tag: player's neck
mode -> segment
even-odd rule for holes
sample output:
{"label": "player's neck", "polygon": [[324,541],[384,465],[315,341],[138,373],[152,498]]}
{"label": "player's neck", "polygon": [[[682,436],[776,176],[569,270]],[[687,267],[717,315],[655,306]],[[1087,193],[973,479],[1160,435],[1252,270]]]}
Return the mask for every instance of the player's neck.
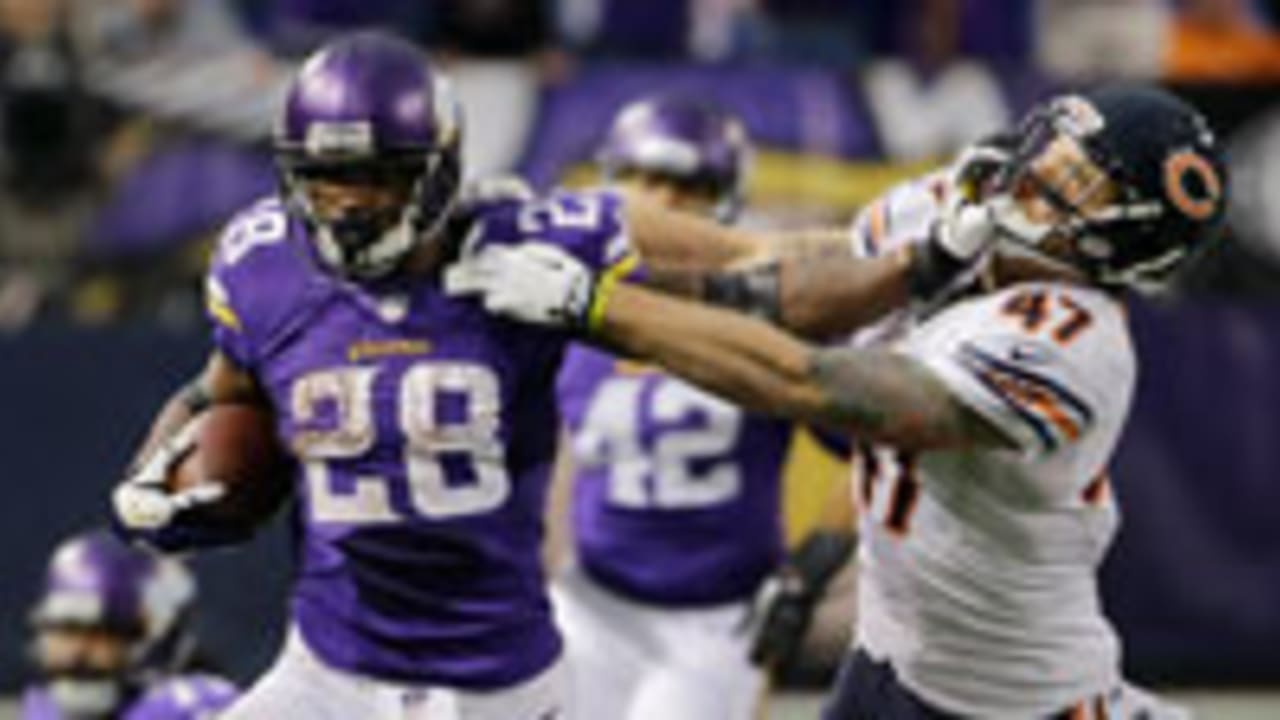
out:
{"label": "player's neck", "polygon": [[405,261],[404,268],[407,274],[415,276],[426,276],[435,274],[443,265],[447,258],[447,248],[441,237],[431,237],[423,240]]}
{"label": "player's neck", "polygon": [[983,284],[992,290],[1025,282],[1055,282],[1088,286],[1093,285],[1084,274],[1067,264],[1029,255],[1013,255],[997,253],[992,256],[990,265],[983,279]]}

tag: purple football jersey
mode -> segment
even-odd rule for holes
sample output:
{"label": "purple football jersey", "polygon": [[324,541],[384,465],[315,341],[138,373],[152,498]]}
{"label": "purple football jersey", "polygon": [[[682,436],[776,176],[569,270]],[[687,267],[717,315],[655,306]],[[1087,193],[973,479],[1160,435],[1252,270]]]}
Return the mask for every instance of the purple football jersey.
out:
{"label": "purple football jersey", "polygon": [[[309,646],[332,666],[380,678],[477,689],[506,687],[540,672],[560,654],[560,639],[553,626],[539,556],[546,488],[557,437],[554,379],[564,349],[564,334],[491,317],[473,300],[445,296],[436,277],[402,277],[358,287],[316,270],[306,230],[269,200],[232,222],[221,242],[208,283],[215,344],[236,363],[254,373],[276,410],[278,434],[299,460],[300,562],[292,595],[292,615]],[[514,243],[533,238],[556,244],[597,269],[626,254],[616,195],[563,193],[530,203],[498,202],[477,211],[474,239],[479,243]]]}
{"label": "purple football jersey", "polygon": [[[167,678],[158,682],[131,701],[115,715],[122,720],[201,720],[212,717],[229,706],[239,694],[235,686],[222,678],[205,674],[192,674]],[[23,720],[67,720],[67,716],[62,713],[46,688],[42,686],[33,686],[24,691],[19,718]]]}
{"label": "purple football jersey", "polygon": [[567,356],[557,384],[562,413],[572,435],[575,476],[572,516],[578,562],[593,578],[618,592],[639,600],[669,606],[708,605],[740,600],[750,595],[780,560],[783,546],[780,500],[781,471],[793,430],[785,421],[749,413],[676,378],[576,345]]}

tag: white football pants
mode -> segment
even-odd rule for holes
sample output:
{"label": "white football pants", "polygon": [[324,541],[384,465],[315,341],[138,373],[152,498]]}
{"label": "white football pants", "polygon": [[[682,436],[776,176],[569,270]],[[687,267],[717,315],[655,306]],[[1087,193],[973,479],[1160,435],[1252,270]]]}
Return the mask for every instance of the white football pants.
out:
{"label": "white football pants", "polygon": [[557,621],[565,637],[572,680],[572,703],[577,717],[596,720],[746,720],[756,717],[766,686],[764,674],[748,662],[749,642],[745,625],[748,608],[747,602],[693,609],[672,609],[638,603],[606,590],[576,568],[568,571],[551,589]]}
{"label": "white football pants", "polygon": [[490,692],[485,692],[391,682],[357,675],[330,667],[312,653],[297,630],[293,628],[273,666],[236,702],[219,719],[224,720],[450,720],[572,720],[575,716],[567,706],[568,680],[564,660],[559,661],[541,674],[516,686]]}

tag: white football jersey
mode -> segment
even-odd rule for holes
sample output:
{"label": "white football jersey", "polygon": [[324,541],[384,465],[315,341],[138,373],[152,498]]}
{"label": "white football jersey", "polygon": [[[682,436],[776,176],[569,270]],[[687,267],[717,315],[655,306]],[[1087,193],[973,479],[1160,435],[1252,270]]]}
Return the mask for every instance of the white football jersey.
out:
{"label": "white football jersey", "polygon": [[[1118,525],[1117,509],[1109,491],[1106,469],[1129,411],[1135,379],[1135,360],[1124,311],[1116,301],[1097,289],[1060,283],[1024,283],[951,304],[927,318],[903,312],[860,334],[854,342],[888,346],[913,357],[934,372],[956,397],[1017,443],[1018,448],[928,452],[916,455],[882,447],[862,447],[858,459],[860,500],[863,504],[858,641],[874,658],[888,659],[903,683],[927,701],[955,714],[986,718],[1040,718],[1107,691],[1120,682],[1118,639],[1101,611],[1095,574]],[[923,238],[944,192],[933,177],[899,188],[864,213],[853,230],[856,251],[868,255]]]}

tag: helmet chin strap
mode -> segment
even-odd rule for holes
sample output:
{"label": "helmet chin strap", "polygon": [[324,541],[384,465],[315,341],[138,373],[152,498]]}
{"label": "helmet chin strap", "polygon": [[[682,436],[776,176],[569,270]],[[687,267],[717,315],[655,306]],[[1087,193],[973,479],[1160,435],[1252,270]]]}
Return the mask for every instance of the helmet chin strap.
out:
{"label": "helmet chin strap", "polygon": [[[299,185],[290,195],[314,236],[315,243],[321,260],[327,267],[341,275],[363,280],[373,280],[383,277],[399,266],[411,253],[424,233],[420,225],[421,207],[415,202],[407,203],[395,223],[381,232],[375,241],[357,247],[354,253],[349,252],[337,236],[334,223],[319,221],[304,190]],[[422,179],[414,185],[410,197],[418,197]]]}
{"label": "helmet chin strap", "polygon": [[359,249],[354,258],[349,255],[337,238],[331,225],[326,223],[317,223],[315,227],[316,243],[323,261],[327,265],[342,274],[365,280],[376,279],[384,276],[397,267],[410,253],[416,244],[418,233],[416,225],[406,212],[397,223],[383,231],[377,239]]}
{"label": "helmet chin strap", "polygon": [[1052,225],[1035,221],[1028,217],[1019,204],[1009,194],[1001,194],[989,198],[986,202],[990,210],[992,221],[1002,237],[1007,238],[1030,249],[1037,249],[1052,233],[1054,229]]}
{"label": "helmet chin strap", "polygon": [[1042,245],[1053,235],[1055,228],[1051,224],[1032,221],[1008,195],[1001,195],[989,200],[997,236],[995,248],[1000,255],[1010,258],[1029,260],[1054,272],[1077,276],[1086,273],[1080,265],[1046,251]]}
{"label": "helmet chin strap", "polygon": [[[1167,290],[1165,280],[1186,255],[1185,248],[1175,248],[1164,254],[1118,271],[1110,269],[1108,262],[1110,249],[1104,238],[1084,232],[1072,241],[1079,263],[1044,251],[1043,245],[1059,228],[1030,220],[1010,197],[1002,196],[991,200],[994,222],[1000,235],[997,246],[1000,253],[1007,256],[1025,258],[1071,274],[1082,274],[1099,284],[1111,287],[1127,287],[1145,295],[1157,295]],[[1149,219],[1160,216],[1160,208],[1150,202],[1113,207],[1093,216],[1097,221],[1134,220]]]}
{"label": "helmet chin strap", "polygon": [[1165,254],[1125,269],[1124,271],[1103,273],[1102,281],[1108,284],[1131,288],[1140,295],[1156,297],[1168,294],[1171,289],[1167,280],[1175,271],[1187,255],[1185,248],[1173,248]]}
{"label": "helmet chin strap", "polygon": [[[435,165],[415,181],[408,194],[410,200],[406,202],[395,222],[379,232],[376,238],[367,243],[344,244],[339,238],[338,222],[320,220],[305,189],[305,183],[291,173],[286,174],[283,183],[284,195],[291,211],[301,218],[312,236],[313,244],[324,268],[346,278],[358,280],[374,280],[384,277],[399,267],[425,239],[437,237],[457,203],[456,193],[452,193],[440,207],[423,208],[423,188]],[[430,223],[424,225],[423,214],[428,208],[432,215]]]}

